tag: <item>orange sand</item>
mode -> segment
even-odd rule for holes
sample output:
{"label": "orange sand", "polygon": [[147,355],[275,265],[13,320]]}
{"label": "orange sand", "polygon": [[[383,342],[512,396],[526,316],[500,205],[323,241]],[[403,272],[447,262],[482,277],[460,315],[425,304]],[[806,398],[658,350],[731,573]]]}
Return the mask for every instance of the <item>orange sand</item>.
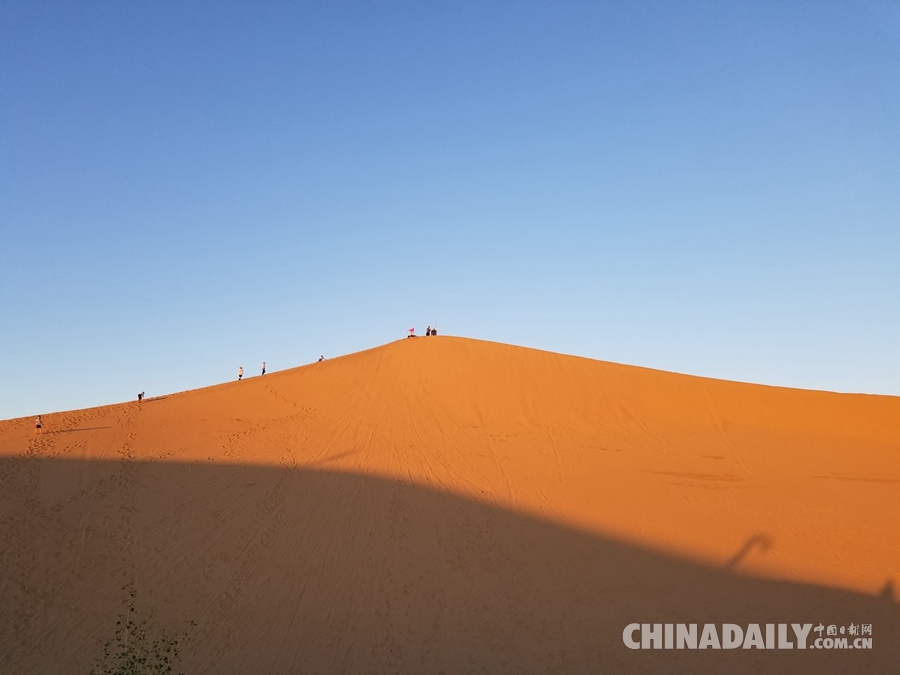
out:
{"label": "orange sand", "polygon": [[0,561],[0,672],[60,672],[92,653],[88,638],[109,632],[123,581],[136,581],[141,599],[166,616],[198,619],[200,638],[185,655],[192,672],[595,672],[640,672],[661,667],[671,672],[775,672],[862,672],[862,655],[825,661],[822,654],[720,655],[631,652],[621,645],[621,629],[632,621],[826,621],[829,616],[880,617],[882,660],[897,613],[890,588],[900,568],[900,398],[785,389],[693,377],[485,342],[443,336],[402,341],[321,363],[160,398],[45,416],[45,434],[34,437],[31,418],[0,422],[0,529],[5,545]]}

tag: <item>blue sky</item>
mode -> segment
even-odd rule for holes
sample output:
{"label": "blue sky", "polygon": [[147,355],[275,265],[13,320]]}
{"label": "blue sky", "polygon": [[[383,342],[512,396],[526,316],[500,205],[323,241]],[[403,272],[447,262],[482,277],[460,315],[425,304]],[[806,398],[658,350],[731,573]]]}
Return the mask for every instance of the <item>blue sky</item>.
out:
{"label": "blue sky", "polygon": [[263,359],[273,371],[373,346],[435,323],[443,332],[701,375],[791,386],[900,395],[900,7],[895,3],[524,3],[30,3],[1,1],[0,18],[0,418],[82,407],[197,387],[233,378],[239,365],[254,375]]}

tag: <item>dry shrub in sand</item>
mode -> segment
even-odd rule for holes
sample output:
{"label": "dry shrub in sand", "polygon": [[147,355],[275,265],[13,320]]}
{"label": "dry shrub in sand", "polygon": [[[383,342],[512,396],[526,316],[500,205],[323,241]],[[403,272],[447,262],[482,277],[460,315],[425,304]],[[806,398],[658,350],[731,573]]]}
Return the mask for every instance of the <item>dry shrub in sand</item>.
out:
{"label": "dry shrub in sand", "polygon": [[[179,671],[175,670],[180,660],[180,647],[190,639],[189,629],[176,633],[172,633],[153,625],[153,612],[142,616],[136,609],[136,590],[132,583],[122,588],[126,595],[124,602],[126,609],[125,614],[120,614],[116,623],[115,636],[104,641],[98,640],[98,652],[90,675],[177,675]],[[197,623],[191,620],[188,625],[191,629]]]}

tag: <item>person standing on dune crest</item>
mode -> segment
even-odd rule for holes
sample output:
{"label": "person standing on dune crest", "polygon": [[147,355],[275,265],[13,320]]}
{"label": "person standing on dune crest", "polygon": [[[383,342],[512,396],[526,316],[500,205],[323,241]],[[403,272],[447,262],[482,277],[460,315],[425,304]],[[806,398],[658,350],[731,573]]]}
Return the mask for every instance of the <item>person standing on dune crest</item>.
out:
{"label": "person standing on dune crest", "polygon": [[266,364],[264,360],[262,363],[262,370],[261,375],[265,375],[266,371]]}
{"label": "person standing on dune crest", "polygon": [[42,434],[42,420],[41,415],[38,415],[35,422],[35,434]]}
{"label": "person standing on dune crest", "polygon": [[243,374],[243,367],[239,367],[238,372],[238,378],[239,382],[242,378]]}

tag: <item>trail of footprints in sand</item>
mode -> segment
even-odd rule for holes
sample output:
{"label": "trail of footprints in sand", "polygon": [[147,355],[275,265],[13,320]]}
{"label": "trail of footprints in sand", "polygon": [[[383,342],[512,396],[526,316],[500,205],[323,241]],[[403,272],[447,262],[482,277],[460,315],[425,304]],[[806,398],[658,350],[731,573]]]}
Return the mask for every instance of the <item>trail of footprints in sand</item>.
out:
{"label": "trail of footprints in sand", "polygon": [[[121,560],[125,565],[122,578],[133,576],[132,566],[134,537],[132,517],[136,509],[134,499],[135,466],[132,445],[136,434],[135,425],[140,408],[133,404],[125,404],[121,409],[121,415],[112,425],[114,429],[101,454],[103,458],[117,457],[119,466],[115,473],[102,477],[93,476],[85,488],[77,495],[68,500],[65,509],[75,511],[78,503],[87,500],[103,502],[114,498],[118,503],[118,524],[114,529],[109,527],[111,518],[107,516],[100,525],[100,531],[112,531],[108,551],[121,552]],[[96,514],[84,510],[77,526],[67,532],[61,553],[61,562],[75,573],[79,573],[82,554],[87,543],[89,526],[92,516],[96,521]],[[118,553],[108,553],[103,556],[115,557]],[[68,451],[77,446],[76,442]]]}
{"label": "trail of footprints in sand", "polygon": [[134,582],[135,562],[135,536],[133,519],[137,509],[136,505],[135,484],[136,465],[132,446],[136,436],[136,422],[140,406],[128,405],[125,410],[122,420],[124,431],[124,439],[119,451],[119,478],[118,485],[120,494],[118,535],[120,542],[120,547],[123,570],[123,581],[130,583]]}

